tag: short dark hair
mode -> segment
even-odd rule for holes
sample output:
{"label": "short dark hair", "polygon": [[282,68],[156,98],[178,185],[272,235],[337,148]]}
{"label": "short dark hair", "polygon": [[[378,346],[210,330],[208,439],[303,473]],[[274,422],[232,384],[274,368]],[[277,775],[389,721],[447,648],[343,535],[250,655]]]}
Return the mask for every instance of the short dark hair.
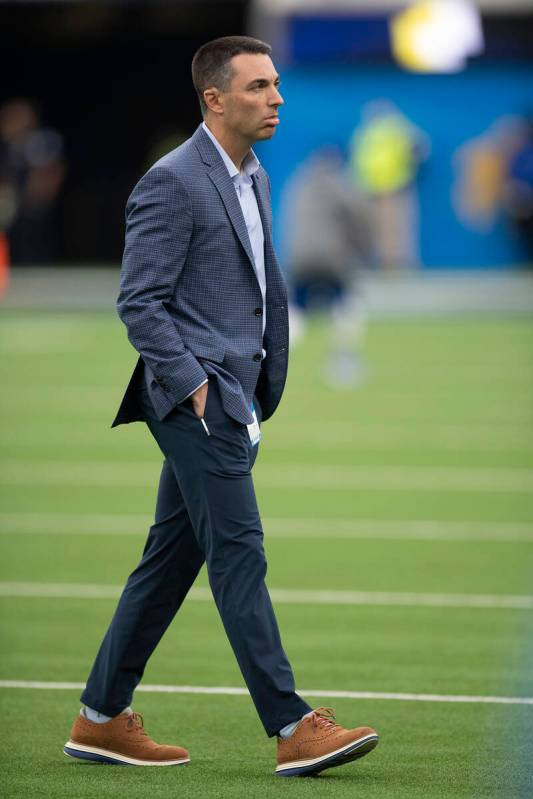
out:
{"label": "short dark hair", "polygon": [[260,40],[246,36],[227,36],[210,41],[199,48],[192,59],[192,78],[194,86],[198,95],[203,117],[208,110],[204,100],[203,94],[206,89],[213,86],[222,91],[226,91],[230,84],[232,76],[231,60],[234,56],[245,53],[271,55],[272,49],[270,45]]}

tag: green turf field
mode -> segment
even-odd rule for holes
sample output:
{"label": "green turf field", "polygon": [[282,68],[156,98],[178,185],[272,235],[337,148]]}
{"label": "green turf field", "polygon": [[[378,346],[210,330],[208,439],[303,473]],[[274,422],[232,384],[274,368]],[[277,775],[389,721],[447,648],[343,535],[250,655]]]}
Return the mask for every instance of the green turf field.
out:
{"label": "green turf field", "polygon": [[[315,691],[311,705],[334,705],[342,725],[375,725],[382,737],[379,748],[364,760],[327,772],[318,780],[281,780],[274,777],[275,745],[264,736],[248,696],[139,692],[135,702],[154,738],[188,746],[193,763],[185,769],[135,769],[81,765],[65,758],[61,750],[78,707],[79,689],[0,687],[3,728],[1,796],[84,797],[364,797],[368,799],[533,797],[533,705],[480,702],[479,697],[533,697],[533,322],[523,317],[478,316],[382,320],[372,323],[365,348],[369,379],[355,391],[331,391],[321,381],[324,333],[316,326],[293,355],[285,398],[273,420],[265,424],[255,480],[263,517],[271,586],[284,641],[301,690]],[[161,458],[143,425],[108,429],[135,359],[120,322],[109,314],[34,313],[4,312],[0,321],[2,466],[0,518],[3,681],[83,682],[114,607],[114,596],[138,560],[153,509]],[[144,685],[244,687],[201,573],[197,589],[168,632],[146,670]],[[327,698],[321,690],[435,696],[418,701],[396,698]],[[434,697],[467,696],[467,702],[436,701]]]}

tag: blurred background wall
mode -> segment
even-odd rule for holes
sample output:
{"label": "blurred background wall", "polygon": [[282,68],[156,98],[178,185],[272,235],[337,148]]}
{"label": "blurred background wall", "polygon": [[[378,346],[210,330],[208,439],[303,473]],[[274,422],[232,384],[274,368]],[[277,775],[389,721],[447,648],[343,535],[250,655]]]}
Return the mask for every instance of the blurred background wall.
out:
{"label": "blurred background wall", "polygon": [[[282,74],[285,105],[276,139],[257,150],[272,178],[278,248],[285,252],[283,196],[289,179],[312,152],[325,145],[338,147],[355,188],[371,200],[379,244],[387,248],[387,231],[407,231],[401,248],[396,237],[396,263],[386,263],[388,256],[375,251],[369,265],[449,269],[521,268],[532,261],[531,119],[533,115],[531,70],[533,43],[531,4],[522,0],[485,0],[468,6],[480,13],[465,43],[464,58],[442,69],[427,69],[410,51],[409,38],[421,19],[399,17],[413,5],[405,2],[265,0],[232,0],[175,2],[32,2],[0,3],[1,49],[0,123],[4,118],[1,150],[4,164],[0,172],[0,224],[9,231],[12,264],[45,262],[57,264],[118,263],[122,253],[124,204],[135,182],[152,162],[192,133],[201,118],[190,78],[190,61],[197,47],[208,39],[232,33],[252,33],[273,43],[275,62]],[[33,204],[22,221],[14,221],[16,198],[7,190],[6,129],[13,123],[12,102],[22,97],[29,101],[33,116],[32,163],[17,167],[18,194],[32,167]],[[419,5],[427,25],[433,3]],[[18,244],[29,240],[28,229],[37,240],[33,249]],[[458,0],[446,0],[449,6],[460,6]],[[457,38],[454,29],[444,38]]]}
{"label": "blurred background wall", "polygon": [[[531,240],[516,223],[511,173],[518,153],[525,147],[531,155],[533,25],[531,4],[510,2],[446,3],[364,2],[301,3],[296,0],[271,4],[265,1],[256,22],[257,30],[269,29],[286,65],[283,70],[285,106],[276,146],[259,148],[279,198],[285,179],[308,153],[325,144],[339,145],[353,165],[355,148],[365,146],[358,140],[379,117],[401,120],[411,141],[411,164],[404,164],[405,174],[395,187],[393,174],[387,187],[384,172],[400,169],[409,156],[398,151],[398,132],[374,137],[382,174],[373,174],[374,188],[359,177],[359,186],[375,196],[403,192],[404,207],[400,227],[412,226],[410,266],[449,268],[514,267],[531,259]],[[413,57],[415,39],[423,30],[427,37],[427,64]],[[437,7],[450,8],[452,21],[437,17]],[[395,223],[389,214],[381,233],[384,237]],[[430,29],[431,6],[435,9],[435,37]],[[286,8],[286,14],[272,12],[273,6]],[[423,19],[408,11],[417,7]],[[528,208],[530,214],[532,197],[530,182]],[[367,157],[374,157],[368,144]]]}

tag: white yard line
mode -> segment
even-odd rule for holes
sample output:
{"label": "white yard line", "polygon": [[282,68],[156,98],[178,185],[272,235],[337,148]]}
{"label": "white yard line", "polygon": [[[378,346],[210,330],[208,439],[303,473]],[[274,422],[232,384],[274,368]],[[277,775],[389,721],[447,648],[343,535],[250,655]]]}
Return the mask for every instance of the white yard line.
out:
{"label": "white yard line", "polygon": [[[434,593],[341,591],[294,589],[270,588],[270,594],[273,601],[282,604],[410,606],[529,610],[533,609],[533,596],[469,594],[442,594]],[[0,597],[43,598],[87,599],[115,599],[121,594],[122,586],[96,584],[18,582],[0,582]],[[197,601],[212,601],[211,589],[200,587],[191,589],[187,599]]]}
{"label": "white yard line", "polygon": [[389,520],[336,518],[322,519],[287,519],[266,517],[263,522],[266,537],[293,538],[311,538],[327,540],[338,539],[426,540],[431,541],[522,542],[533,541],[533,524],[508,522],[482,522],[427,520]]}
{"label": "white yard line", "polygon": [[521,469],[433,467],[393,466],[389,467],[373,466],[329,466],[309,467],[303,464],[281,464],[270,467],[261,467],[258,471],[258,484],[266,486],[280,488],[280,487],[322,489],[366,490],[449,491],[464,491],[533,493],[533,470]]}
{"label": "white yard line", "polygon": [[[287,518],[265,517],[262,522],[267,538],[335,540],[340,539],[457,541],[496,542],[533,542],[533,523],[476,521],[408,520],[394,520],[335,518]],[[153,521],[153,516],[141,514],[72,514],[66,513],[8,512],[0,514],[0,534],[9,535],[32,534],[87,535],[145,535]]]}
{"label": "white yard line", "polygon": [[[114,397],[120,393],[122,386],[115,382],[108,384],[70,384],[62,386],[59,395],[57,385],[38,382],[38,393],[31,395],[38,400],[42,396],[58,399],[65,395],[81,400],[96,393],[105,393]],[[419,391],[397,389],[386,394],[386,402],[400,403],[405,400],[411,408],[423,395],[435,402],[457,401],[457,392],[444,385],[437,388],[428,384]],[[2,388],[2,395],[14,399],[18,398],[25,385],[23,381],[18,384],[10,384]],[[504,402],[508,394],[504,381],[498,381],[490,398]],[[289,398],[296,397],[300,399],[307,395],[306,389],[295,385],[286,391]],[[464,386],[461,396],[473,396],[475,400],[479,395],[479,388],[476,384]],[[527,401],[529,396],[526,385],[522,392],[513,392],[514,399]],[[514,373],[528,381],[528,375],[522,369]],[[387,374],[395,375],[405,373],[392,368],[386,370]],[[465,366],[465,371],[471,374],[472,365]],[[28,331],[26,327],[23,332],[24,339],[28,337]],[[483,424],[483,419],[476,419],[476,424]],[[127,368],[124,373],[125,377],[129,376]],[[460,368],[459,364],[454,363],[454,367]],[[492,375],[492,368],[487,371]],[[5,326],[1,327],[5,333]]]}
{"label": "white yard line", "polygon": [[[354,691],[346,691],[303,689],[298,691],[302,696],[347,699],[361,699],[456,703],[523,705],[533,705],[533,697],[478,696],[380,692]],[[135,690],[139,692],[152,693],[206,695],[250,696],[247,688],[201,686],[159,685],[141,684]],[[58,690],[81,690],[85,689],[85,684],[80,682],[52,682],[9,680],[0,680],[0,688],[9,689]]]}
{"label": "white yard line", "polygon": [[[277,423],[273,429],[265,432],[265,446],[270,450],[286,450],[295,446],[305,449],[336,449],[345,450],[367,448],[387,451],[403,446],[414,446],[431,451],[477,451],[530,452],[533,448],[533,439],[524,433],[525,424],[516,425],[511,429],[503,428],[500,421],[497,426],[451,425],[439,422],[426,423],[424,427],[416,419],[397,425],[384,422],[377,425],[367,422],[360,428],[353,424],[324,429],[309,425]],[[95,432],[85,428],[81,429],[61,412],[56,419],[49,420],[46,429],[25,416],[23,427],[2,431],[3,446],[15,446],[18,454],[23,449],[35,450],[39,447],[52,444],[57,448],[59,437],[65,436],[65,425],[70,423],[67,438],[83,446],[94,446]],[[101,432],[103,428],[91,409],[93,426],[97,432]],[[105,455],[110,458],[117,455],[109,450]],[[72,411],[79,411],[79,402]]]}
{"label": "white yard line", "polygon": [[51,534],[74,535],[78,534],[91,535],[107,535],[111,534],[128,535],[146,534],[149,527],[154,521],[152,516],[140,514],[86,514],[21,512],[0,513],[0,534]]}
{"label": "white yard line", "polygon": [[[426,467],[398,465],[386,467],[371,465],[335,465],[311,466],[304,464],[261,464],[257,471],[257,483],[262,486],[277,488],[301,488],[317,490],[368,490],[447,491],[462,492],[467,491],[525,493],[533,493],[533,469],[521,468],[498,468]],[[156,462],[135,461],[115,462],[89,461],[74,462],[60,461],[12,461],[3,461],[2,483],[6,485],[62,485],[151,487],[160,472],[160,464]]]}

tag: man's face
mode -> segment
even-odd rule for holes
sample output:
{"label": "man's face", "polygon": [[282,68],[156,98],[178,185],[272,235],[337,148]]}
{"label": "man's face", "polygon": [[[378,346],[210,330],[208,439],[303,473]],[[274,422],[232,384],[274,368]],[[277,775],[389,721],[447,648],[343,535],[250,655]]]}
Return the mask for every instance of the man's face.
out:
{"label": "man's face", "polygon": [[284,103],[278,89],[280,79],[269,56],[262,54],[239,54],[231,59],[233,74],[228,90],[219,94],[220,102],[223,108],[222,120],[229,133],[252,142],[273,138],[278,122],[278,107]]}

